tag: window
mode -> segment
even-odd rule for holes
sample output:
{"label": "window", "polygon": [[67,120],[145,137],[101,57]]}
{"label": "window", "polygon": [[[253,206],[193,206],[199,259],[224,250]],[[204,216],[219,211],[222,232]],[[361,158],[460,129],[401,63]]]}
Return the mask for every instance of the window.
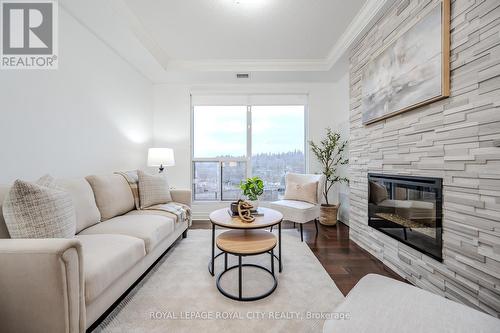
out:
{"label": "window", "polygon": [[265,190],[261,200],[269,201],[279,199],[285,190],[284,177],[287,172],[295,172],[304,173],[306,168],[305,153],[305,105],[235,105],[231,106],[193,105],[193,160],[193,199],[199,201],[229,201],[236,200],[242,196],[239,187],[240,181],[252,176],[259,176],[264,180]]}
{"label": "window", "polygon": [[228,158],[245,157],[247,152],[247,136],[246,132],[247,122],[247,106],[196,106],[194,109],[194,159],[207,158],[224,157]]}
{"label": "window", "polygon": [[263,179],[265,186],[265,190],[261,200],[270,201],[278,200],[285,188],[284,177],[287,172],[305,173],[305,165],[304,146],[305,142],[304,123],[304,106],[253,106],[252,111],[252,176],[258,176]]}

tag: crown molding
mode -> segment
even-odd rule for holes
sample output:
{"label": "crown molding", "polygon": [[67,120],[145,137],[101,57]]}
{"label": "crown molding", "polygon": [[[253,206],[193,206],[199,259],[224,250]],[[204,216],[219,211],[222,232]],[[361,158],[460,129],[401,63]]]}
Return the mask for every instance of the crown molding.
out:
{"label": "crown molding", "polygon": [[350,49],[359,38],[363,36],[366,31],[374,24],[376,19],[384,14],[388,7],[392,5],[395,1],[393,0],[367,0],[361,9],[354,18],[339,39],[331,49],[325,61],[328,65],[328,70]]}
{"label": "crown molding", "polygon": [[170,61],[169,57],[147,30],[146,30],[141,22],[136,15],[123,0],[111,0],[110,4],[117,16],[122,18],[123,23],[127,26],[134,35],[151,54],[161,67],[166,71]]}

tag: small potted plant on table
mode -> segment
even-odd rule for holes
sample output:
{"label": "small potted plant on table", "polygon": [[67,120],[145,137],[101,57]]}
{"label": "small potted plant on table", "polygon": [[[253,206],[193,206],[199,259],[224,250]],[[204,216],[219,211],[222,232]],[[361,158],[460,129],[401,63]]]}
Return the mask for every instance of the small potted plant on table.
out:
{"label": "small potted plant on table", "polygon": [[339,205],[330,204],[328,196],[329,192],[336,183],[341,182],[348,183],[348,178],[338,176],[337,170],[340,165],[345,165],[350,161],[344,155],[347,142],[342,140],[340,134],[331,130],[330,128],[326,128],[326,137],[317,144],[312,141],[309,141],[310,146],[313,153],[320,163],[322,167],[322,172],[325,176],[325,181],[323,195],[325,203],[321,204],[320,217],[320,223],[324,225],[335,225],[337,222],[337,216]]}
{"label": "small potted plant on table", "polygon": [[240,188],[243,192],[243,196],[244,194],[255,209],[259,208],[258,207],[258,200],[259,196],[263,194],[264,190],[264,183],[260,177],[256,176],[257,177],[248,178],[240,183]]}

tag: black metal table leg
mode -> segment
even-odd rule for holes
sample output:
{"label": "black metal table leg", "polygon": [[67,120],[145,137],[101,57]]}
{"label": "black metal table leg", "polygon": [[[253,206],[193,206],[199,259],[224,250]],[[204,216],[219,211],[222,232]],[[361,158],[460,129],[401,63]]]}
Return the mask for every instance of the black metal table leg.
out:
{"label": "black metal table leg", "polygon": [[241,301],[242,297],[242,259],[241,255],[239,257],[238,255],[239,268],[238,266],[239,273],[238,271],[239,277],[239,298]]}
{"label": "black metal table leg", "polygon": [[212,223],[212,255],[211,268],[211,272],[210,272],[213,277],[214,275],[214,271],[215,253],[215,224]]}
{"label": "black metal table leg", "polygon": [[281,222],[279,223],[278,224],[278,242],[279,260],[279,271],[281,274],[282,270],[282,259],[281,242],[281,224],[283,222]]}
{"label": "black metal table leg", "polygon": [[224,252],[224,262],[225,270],[227,270],[228,260],[228,256],[226,252]]}
{"label": "black metal table leg", "polygon": [[[225,296],[231,299],[239,301],[254,301],[259,300],[265,298],[273,293],[277,287],[278,283],[275,275],[273,275],[272,271],[262,266],[254,264],[241,264],[241,267],[238,263],[219,273],[216,279],[216,285],[218,290]],[[242,267],[251,267],[259,269],[264,271],[270,274],[272,278],[273,282],[273,286],[265,293],[260,295],[247,297],[243,297],[242,292]],[[222,288],[221,283],[221,279],[223,275],[233,269],[237,269],[240,271],[239,274],[239,290],[238,294],[231,294],[227,292]]]}
{"label": "black metal table leg", "polygon": [[303,225],[301,222],[300,226],[300,230],[301,242],[303,242]]}
{"label": "black metal table leg", "polygon": [[271,271],[274,278],[274,273],[275,275],[274,270],[274,249],[271,249]]}

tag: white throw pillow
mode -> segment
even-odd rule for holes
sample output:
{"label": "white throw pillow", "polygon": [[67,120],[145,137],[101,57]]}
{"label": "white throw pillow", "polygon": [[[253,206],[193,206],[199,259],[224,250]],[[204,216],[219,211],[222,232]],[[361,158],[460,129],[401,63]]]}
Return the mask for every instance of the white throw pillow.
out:
{"label": "white throw pillow", "polygon": [[44,176],[34,183],[20,180],[16,180],[7,195],[3,204],[3,213],[6,225],[11,238],[73,238],[76,230],[76,217],[74,204],[70,194],[56,186],[53,178],[49,176]]}
{"label": "white throw pillow", "polygon": [[161,175],[151,175],[147,174],[140,170],[138,170],[138,184],[140,201],[140,205],[141,209],[144,209],[154,205],[160,204],[164,204],[172,201],[167,178]]}
{"label": "white throw pillow", "polygon": [[286,186],[284,198],[286,200],[292,200],[303,201],[308,202],[313,204],[317,204],[317,194],[318,182],[300,183],[289,181]]}

